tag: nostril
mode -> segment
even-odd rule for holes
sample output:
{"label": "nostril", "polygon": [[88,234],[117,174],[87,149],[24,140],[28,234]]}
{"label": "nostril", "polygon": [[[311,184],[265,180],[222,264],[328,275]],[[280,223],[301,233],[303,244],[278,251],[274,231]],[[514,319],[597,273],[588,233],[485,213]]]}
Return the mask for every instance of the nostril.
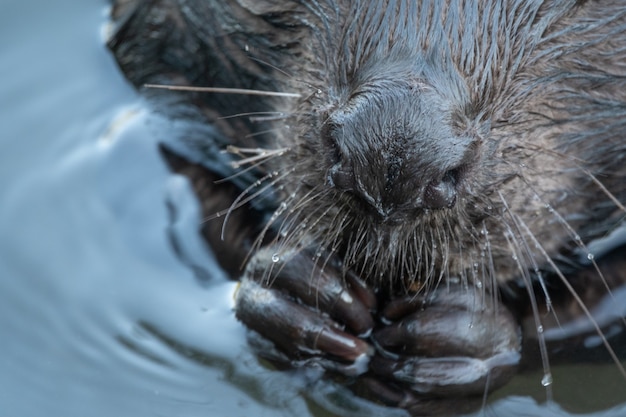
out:
{"label": "nostril", "polygon": [[328,179],[329,185],[338,189],[342,191],[353,191],[355,186],[354,176],[351,170],[347,170],[339,163],[337,163],[329,170],[328,175]]}
{"label": "nostril", "polygon": [[456,202],[457,188],[463,174],[463,168],[455,168],[447,171],[440,180],[436,180],[429,183],[424,190],[423,204],[425,208],[433,209],[452,208]]}
{"label": "nostril", "polygon": [[456,201],[456,190],[450,183],[442,182],[435,184],[429,184],[426,188],[424,194],[424,208],[435,209],[449,208],[453,207]]}

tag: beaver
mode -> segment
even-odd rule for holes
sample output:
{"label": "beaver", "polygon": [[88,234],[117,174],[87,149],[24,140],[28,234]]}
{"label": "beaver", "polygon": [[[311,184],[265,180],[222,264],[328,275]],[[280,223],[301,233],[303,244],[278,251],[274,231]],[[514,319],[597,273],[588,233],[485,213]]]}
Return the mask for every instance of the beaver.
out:
{"label": "beaver", "polygon": [[[618,1],[565,0],[455,1],[240,0],[236,1],[116,0],[112,12],[116,25],[108,44],[127,78],[170,117],[205,127],[178,140],[182,146],[164,147],[164,155],[173,170],[189,176],[205,213],[202,232],[225,270],[241,281],[237,296],[236,316],[249,327],[262,355],[292,366],[314,366],[349,377],[357,392],[418,414],[449,411],[454,399],[481,395],[509,381],[519,365],[530,339],[536,342],[546,371],[544,385],[550,384],[545,330],[585,316],[618,367],[620,362],[591,310],[625,281],[623,240],[613,238],[623,232],[626,191],[626,7]],[[616,243],[602,254],[591,250],[594,241],[611,236]]]}

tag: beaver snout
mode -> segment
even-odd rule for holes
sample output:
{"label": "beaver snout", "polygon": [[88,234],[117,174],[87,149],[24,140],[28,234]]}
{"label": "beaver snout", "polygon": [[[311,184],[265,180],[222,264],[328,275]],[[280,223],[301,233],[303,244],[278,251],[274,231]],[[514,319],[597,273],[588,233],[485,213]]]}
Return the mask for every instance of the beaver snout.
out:
{"label": "beaver snout", "polygon": [[366,213],[374,218],[376,222],[395,224],[413,220],[425,210],[450,209],[456,204],[458,194],[462,188],[463,177],[461,168],[450,169],[444,172],[429,172],[431,180],[410,168],[411,161],[406,160],[401,162],[387,163],[387,168],[377,172],[371,172],[370,167],[385,164],[381,159],[382,155],[377,155],[376,162],[368,161],[364,166],[358,163],[335,163],[328,172],[328,183],[337,190],[351,194]]}
{"label": "beaver snout", "polygon": [[440,210],[453,208],[466,187],[466,181],[480,150],[480,140],[455,132],[450,123],[451,116],[442,110],[442,105],[421,94],[407,93],[397,94],[393,91],[382,90],[375,95],[361,95],[329,115],[322,126],[321,141],[326,151],[328,167],[326,181],[328,185],[341,192],[350,194],[354,201],[353,207],[364,212],[378,223],[395,224],[412,221],[426,210]]}

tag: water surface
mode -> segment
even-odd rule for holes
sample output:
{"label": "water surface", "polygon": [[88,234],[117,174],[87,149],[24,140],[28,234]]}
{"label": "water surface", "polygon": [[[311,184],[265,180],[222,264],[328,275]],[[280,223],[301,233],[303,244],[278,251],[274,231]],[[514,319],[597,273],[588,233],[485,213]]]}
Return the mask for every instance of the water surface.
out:
{"label": "water surface", "polygon": [[[310,384],[304,377],[265,368],[248,349],[244,331],[231,312],[234,284],[226,280],[198,235],[199,208],[185,180],[169,172],[158,154],[158,142],[167,136],[168,122],[156,116],[124,80],[104,45],[108,7],[104,0],[4,1],[0,21],[0,274],[0,416],[136,416],[283,416],[380,415],[381,410],[360,402],[329,383]],[[593,416],[626,416],[626,383],[610,364],[592,367],[562,367],[555,369],[555,403],[546,403],[540,373],[520,376],[478,415],[567,416],[566,408]],[[171,238],[182,244],[184,260],[172,249]],[[194,270],[204,272],[210,279],[200,280]]]}

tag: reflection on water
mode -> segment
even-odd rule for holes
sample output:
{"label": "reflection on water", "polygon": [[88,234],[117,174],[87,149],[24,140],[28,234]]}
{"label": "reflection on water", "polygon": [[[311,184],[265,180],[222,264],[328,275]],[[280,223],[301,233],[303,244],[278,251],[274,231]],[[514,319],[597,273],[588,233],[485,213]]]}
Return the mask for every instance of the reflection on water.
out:
{"label": "reflection on water", "polygon": [[[224,279],[197,233],[198,207],[185,180],[169,173],[157,152],[157,141],[167,137],[167,123],[153,115],[122,78],[103,45],[102,35],[107,5],[103,0],[25,3],[5,0],[0,18],[0,97],[2,101],[0,151],[0,416],[291,416],[363,415],[377,415],[381,412],[344,393],[342,389],[327,383],[308,385],[306,377],[267,370],[248,349],[242,327],[235,321],[231,309],[234,284]],[[566,415],[559,407],[539,404],[528,395],[543,398],[538,375],[520,377],[508,389],[512,393],[486,408],[485,415]],[[586,377],[590,370],[564,370],[564,377],[555,372],[555,388],[565,379]],[[626,406],[609,398],[597,408],[617,403],[617,407],[596,415],[619,416],[626,414]],[[183,243],[185,262],[175,255],[170,244],[172,237]],[[213,277],[201,286],[189,264]],[[609,364],[597,372],[596,381],[602,381],[615,372]],[[626,384],[616,379],[614,386],[623,391]]]}

